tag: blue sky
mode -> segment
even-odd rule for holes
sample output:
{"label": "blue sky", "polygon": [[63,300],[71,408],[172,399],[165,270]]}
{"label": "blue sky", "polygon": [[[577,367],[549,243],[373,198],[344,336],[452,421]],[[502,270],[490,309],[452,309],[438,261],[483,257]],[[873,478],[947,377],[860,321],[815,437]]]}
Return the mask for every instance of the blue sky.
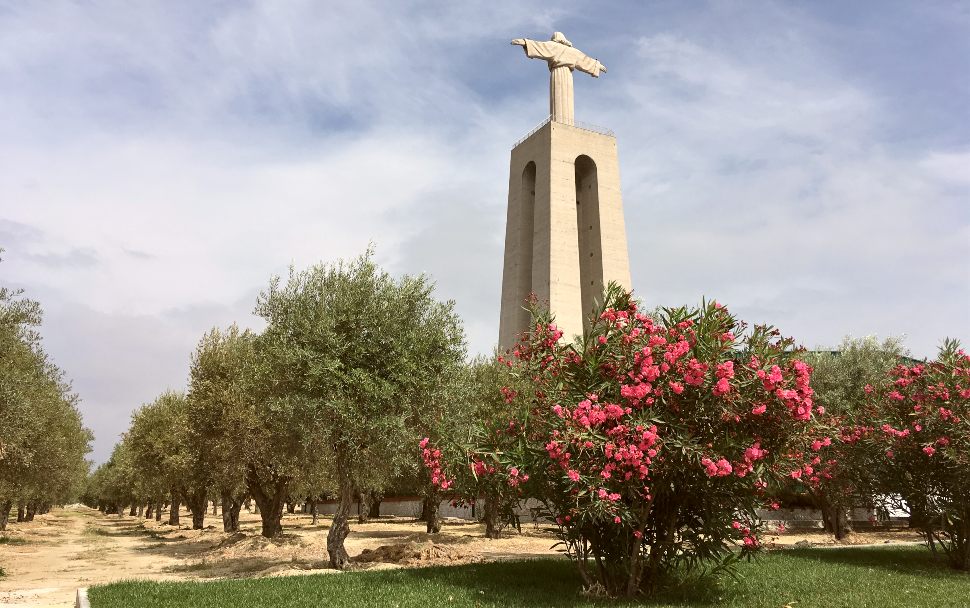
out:
{"label": "blue sky", "polygon": [[0,2],[0,246],[5,247],[0,282],[24,288],[45,306],[44,342],[83,398],[82,411],[97,437],[93,458],[103,461],[134,408],[166,389],[185,387],[190,351],[206,328],[235,322],[259,328],[251,313],[257,292],[285,268],[356,255],[373,241],[381,263],[398,273],[429,272],[465,318],[471,352],[489,352],[497,336],[509,149],[547,114],[547,71],[508,43],[514,37],[548,38],[556,29],[610,68],[599,80],[576,74],[576,118],[617,132],[634,289],[650,305],[678,305],[716,296],[747,321],[773,323],[808,347],[832,347],[845,335],[903,335],[914,356],[930,356],[945,335],[970,339],[970,8],[967,2],[745,2],[482,3],[430,2]]}

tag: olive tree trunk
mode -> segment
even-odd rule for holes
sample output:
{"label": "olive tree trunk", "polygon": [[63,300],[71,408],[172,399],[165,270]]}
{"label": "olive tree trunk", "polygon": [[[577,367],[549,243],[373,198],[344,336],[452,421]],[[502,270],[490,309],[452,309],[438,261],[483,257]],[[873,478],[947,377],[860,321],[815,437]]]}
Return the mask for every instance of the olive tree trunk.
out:
{"label": "olive tree trunk", "polygon": [[198,530],[204,528],[204,521],[208,505],[207,494],[204,489],[197,489],[188,496],[187,506],[191,513],[192,517],[192,528]]}
{"label": "olive tree trunk", "polygon": [[223,490],[221,494],[222,516],[224,532],[239,532],[239,515],[243,502],[241,495],[235,495],[230,491]]}
{"label": "olive tree trunk", "polygon": [[349,465],[338,456],[337,461],[337,474],[339,482],[339,501],[327,539],[327,549],[331,566],[336,569],[344,569],[349,562],[349,555],[345,549],[344,542],[350,532],[349,521],[354,498],[357,493],[349,473]]}
{"label": "olive tree trunk", "polygon": [[179,514],[181,503],[181,494],[172,490],[171,495],[172,499],[170,507],[169,520],[167,524],[178,527],[180,524],[180,519]]}
{"label": "olive tree trunk", "polygon": [[0,531],[6,531],[10,511],[12,507],[12,501],[0,501]]}
{"label": "olive tree trunk", "polygon": [[282,534],[281,520],[290,478],[273,475],[267,480],[262,480],[254,466],[250,465],[247,471],[247,482],[249,494],[253,497],[262,521],[261,534],[267,538],[273,538]]}
{"label": "olive tree trunk", "polygon": [[491,539],[499,539],[505,526],[505,522],[501,521],[500,504],[500,499],[496,496],[486,496],[483,508],[482,510],[483,514],[482,518],[485,524],[485,537]]}
{"label": "olive tree trunk", "polygon": [[363,524],[368,523],[371,514],[371,510],[373,495],[369,492],[360,492],[358,500],[358,523]]}
{"label": "olive tree trunk", "polygon": [[819,504],[823,520],[823,524],[825,531],[831,533],[836,540],[843,540],[852,532],[848,517],[848,510],[844,505],[829,501],[826,497],[822,497]]}
{"label": "olive tree trunk", "polygon": [[422,511],[423,518],[426,523],[426,532],[430,534],[435,534],[440,533],[441,528],[440,507],[440,496],[437,491],[432,491],[423,498]]}

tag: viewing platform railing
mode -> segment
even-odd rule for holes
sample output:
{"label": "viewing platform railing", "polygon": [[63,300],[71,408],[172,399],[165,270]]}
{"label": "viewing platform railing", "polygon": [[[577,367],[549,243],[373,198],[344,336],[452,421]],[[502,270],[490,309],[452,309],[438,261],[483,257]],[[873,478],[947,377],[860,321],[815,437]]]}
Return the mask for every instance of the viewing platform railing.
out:
{"label": "viewing platform railing", "polygon": [[[596,125],[579,121],[566,122],[556,121],[560,124],[564,124],[588,131],[611,137],[615,137],[614,131],[610,129]],[[515,148],[547,124],[553,121],[550,115],[516,142],[512,147]]]}

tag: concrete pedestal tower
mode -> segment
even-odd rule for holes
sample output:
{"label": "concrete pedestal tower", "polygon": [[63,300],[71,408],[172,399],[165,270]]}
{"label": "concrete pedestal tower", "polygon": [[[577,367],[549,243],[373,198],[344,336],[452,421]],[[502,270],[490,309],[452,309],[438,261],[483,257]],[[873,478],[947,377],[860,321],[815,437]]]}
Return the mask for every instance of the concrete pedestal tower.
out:
{"label": "concrete pedestal tower", "polygon": [[514,146],[511,155],[499,343],[500,349],[509,349],[529,327],[530,315],[524,308],[530,293],[549,306],[566,339],[582,334],[592,311],[602,299],[605,286],[612,280],[629,290],[631,283],[621,195],[616,139],[611,132],[579,123],[573,119],[572,70],[577,69],[596,76],[607,68],[574,48],[558,31],[548,43],[516,38],[512,43],[524,47],[528,57],[546,59],[550,70],[550,117]]}

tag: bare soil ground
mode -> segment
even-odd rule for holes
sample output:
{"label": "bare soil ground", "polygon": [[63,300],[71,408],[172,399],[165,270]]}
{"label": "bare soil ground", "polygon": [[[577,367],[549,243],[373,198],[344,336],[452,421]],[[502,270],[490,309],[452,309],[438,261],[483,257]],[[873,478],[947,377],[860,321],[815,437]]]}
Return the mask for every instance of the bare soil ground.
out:
{"label": "bare soil ground", "polygon": [[[272,541],[259,536],[259,515],[242,512],[240,534],[223,534],[220,517],[207,517],[205,530],[178,529],[138,517],[108,516],[80,506],[55,510],[26,524],[11,524],[4,535],[12,540],[0,545],[0,566],[7,574],[0,579],[0,608],[39,608],[72,606],[76,588],[126,579],[181,580],[274,576],[335,572],[327,568],[326,539],[330,520],[322,517],[315,527],[307,514],[284,515],[284,537]],[[411,567],[558,555],[552,531],[528,525],[497,540],[485,539],[482,525],[458,520],[446,521],[441,534],[433,536],[424,533],[424,523],[402,518],[382,518],[367,524],[352,524],[352,532],[346,543],[356,569]],[[894,531],[855,533],[843,544],[862,544],[917,541],[918,537],[909,531]],[[784,547],[803,541],[815,545],[830,545],[836,542],[822,533],[793,533],[765,537],[768,546]]]}

